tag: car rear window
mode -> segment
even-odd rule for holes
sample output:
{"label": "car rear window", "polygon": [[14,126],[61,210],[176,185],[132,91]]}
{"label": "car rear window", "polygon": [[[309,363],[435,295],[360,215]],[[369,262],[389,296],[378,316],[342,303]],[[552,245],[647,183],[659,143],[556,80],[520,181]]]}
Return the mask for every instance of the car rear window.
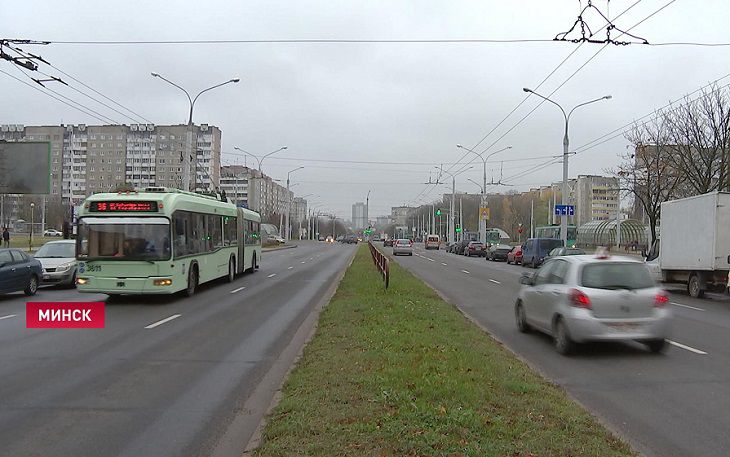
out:
{"label": "car rear window", "polygon": [[545,239],[543,239],[539,241],[539,245],[540,249],[550,252],[549,251],[557,247],[562,247],[563,244],[561,240]]}
{"label": "car rear window", "polygon": [[397,244],[400,245],[409,245],[411,244],[410,240],[404,239],[399,239],[398,241],[397,239]]}
{"label": "car rear window", "polygon": [[429,241],[438,241],[439,239],[438,237],[434,236],[430,236],[426,239]]}
{"label": "car rear window", "polygon": [[594,263],[583,266],[581,278],[581,284],[585,287],[600,289],[616,290],[621,289],[631,290],[655,287],[655,284],[646,268],[643,264],[631,263],[605,262],[607,263]]}

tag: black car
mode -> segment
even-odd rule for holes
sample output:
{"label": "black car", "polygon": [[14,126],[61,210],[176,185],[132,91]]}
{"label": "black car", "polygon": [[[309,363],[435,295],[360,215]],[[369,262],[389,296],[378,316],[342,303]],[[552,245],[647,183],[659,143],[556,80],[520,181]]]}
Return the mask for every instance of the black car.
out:
{"label": "black car", "polygon": [[30,296],[36,294],[42,275],[42,267],[40,261],[17,249],[9,249],[0,249],[0,293],[8,293],[21,291]]}
{"label": "black car", "polygon": [[468,245],[471,240],[467,239],[463,239],[457,243],[453,248],[451,252],[452,252],[459,255],[464,255],[464,251],[465,249]]}
{"label": "black car", "polygon": [[507,261],[507,255],[512,251],[512,247],[508,245],[504,245],[494,244],[489,249],[486,256],[487,260],[495,261],[500,260]]}
{"label": "black car", "polygon": [[394,239],[390,238],[386,239],[385,238],[384,243],[383,241],[385,247],[392,247],[394,242]]}

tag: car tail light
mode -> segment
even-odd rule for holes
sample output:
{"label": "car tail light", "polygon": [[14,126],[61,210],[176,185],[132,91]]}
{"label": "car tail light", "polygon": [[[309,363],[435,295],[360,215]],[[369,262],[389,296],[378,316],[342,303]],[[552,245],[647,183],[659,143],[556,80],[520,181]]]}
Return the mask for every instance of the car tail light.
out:
{"label": "car tail light", "polygon": [[589,298],[586,294],[581,291],[577,289],[571,289],[569,294],[570,298],[571,305],[576,307],[588,309],[592,309],[591,303]]}
{"label": "car tail light", "polygon": [[668,303],[669,299],[666,293],[662,292],[655,295],[654,303],[654,307],[658,308],[662,308]]}

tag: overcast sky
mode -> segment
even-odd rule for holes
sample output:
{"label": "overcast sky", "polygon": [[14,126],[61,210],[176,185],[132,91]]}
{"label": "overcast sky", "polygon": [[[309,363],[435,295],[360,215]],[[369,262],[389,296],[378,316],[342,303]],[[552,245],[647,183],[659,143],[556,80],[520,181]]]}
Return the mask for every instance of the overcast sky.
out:
{"label": "overcast sky", "polygon": [[[223,163],[253,163],[235,152],[234,145],[259,155],[286,145],[289,149],[264,160],[263,172],[285,180],[287,171],[302,165],[304,169],[292,174],[296,195],[315,194],[321,207],[349,220],[353,203],[370,195],[370,217],[390,213],[390,207],[435,198],[451,186],[424,186],[436,163],[454,163],[464,155],[455,145],[474,146],[525,97],[522,87],[535,88],[578,44],[549,42],[496,44],[486,43],[189,44],[119,45],[61,44],[23,47],[41,55],[53,65],[158,124],[187,122],[187,99],[176,89],[149,75],[153,70],[193,92],[237,76],[242,81],[204,94],[196,104],[194,121],[221,127]],[[400,39],[549,39],[571,27],[578,13],[578,0],[486,1],[213,1],[155,2],[132,0],[122,2],[25,0],[3,5],[0,37],[60,41],[135,40]],[[570,120],[571,149],[581,146],[730,72],[730,47],[607,46],[551,98],[567,107],[608,94],[614,98],[579,109]],[[476,149],[480,152],[492,144],[490,151],[513,147],[490,158],[489,175],[499,180],[499,160],[504,159],[503,179],[519,191],[562,179],[561,163],[509,180],[548,159],[518,160],[562,153],[563,118],[557,107],[545,103],[503,138],[496,141],[540,102],[532,96]],[[724,0],[678,0],[631,31],[651,42],[730,42],[730,9]],[[96,120],[0,73],[0,123],[37,124],[79,123],[100,124]],[[571,157],[569,174],[599,174],[615,164],[628,143],[621,137]],[[538,91],[548,95],[603,47],[598,44],[584,44]],[[615,22],[618,28],[627,30],[671,0],[643,0]],[[133,122],[68,88],[49,86],[123,124]],[[479,188],[465,178],[481,181],[481,162],[457,178],[457,190],[479,193]],[[612,18],[637,0],[611,0],[609,11]],[[414,162],[414,165],[343,163],[337,161]],[[23,77],[10,63],[0,60],[0,69]],[[586,20],[595,30],[604,24],[593,14]],[[606,11],[607,0],[595,0],[595,5]],[[50,74],[59,74],[53,68],[41,67]]]}

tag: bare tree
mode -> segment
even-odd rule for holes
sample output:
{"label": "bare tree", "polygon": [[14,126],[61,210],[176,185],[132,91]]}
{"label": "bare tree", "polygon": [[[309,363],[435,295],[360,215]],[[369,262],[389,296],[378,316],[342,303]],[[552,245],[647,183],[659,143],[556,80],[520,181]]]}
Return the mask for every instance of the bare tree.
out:
{"label": "bare tree", "polygon": [[683,103],[662,113],[662,117],[667,129],[667,149],[673,152],[665,158],[673,168],[684,175],[682,181],[676,192],[678,197],[683,197],[728,189],[729,174],[728,169],[728,144],[730,140],[730,103],[726,91],[715,86],[703,91],[701,96],[693,100],[686,98]]}
{"label": "bare tree", "polygon": [[644,124],[637,124],[626,134],[626,138],[634,145],[634,152],[622,154],[622,163],[615,169],[610,172],[619,179],[620,191],[632,194],[636,202],[640,203],[649,221],[652,244],[656,239],[656,229],[660,216],[660,209],[661,203],[676,197],[677,190],[684,183],[685,175],[676,168],[670,158],[676,152],[673,147],[668,121],[665,116],[660,115],[651,122]]}

